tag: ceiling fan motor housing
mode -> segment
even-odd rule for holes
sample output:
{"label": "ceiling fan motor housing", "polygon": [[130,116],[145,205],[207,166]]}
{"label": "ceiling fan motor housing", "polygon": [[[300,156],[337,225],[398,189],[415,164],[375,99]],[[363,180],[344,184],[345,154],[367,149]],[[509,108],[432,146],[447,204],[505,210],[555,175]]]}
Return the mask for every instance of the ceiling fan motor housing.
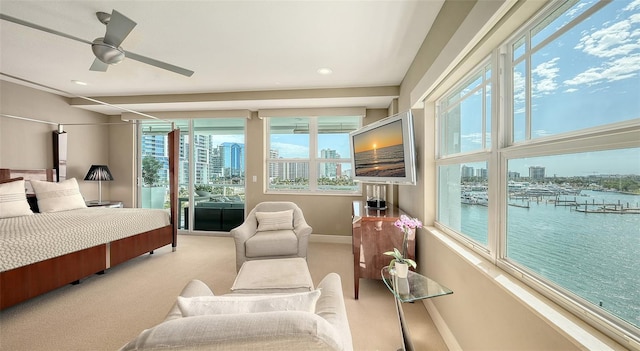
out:
{"label": "ceiling fan motor housing", "polygon": [[116,47],[112,45],[108,44],[104,42],[104,38],[96,38],[92,43],[92,50],[94,54],[98,59],[106,64],[116,64],[120,62],[125,58],[125,54],[124,50],[120,47]]}
{"label": "ceiling fan motor housing", "polygon": [[100,22],[107,26],[105,35],[92,41],[93,42],[67,34],[16,18],[12,17],[0,12],[0,20],[7,21],[41,31],[69,39],[86,44],[91,44],[93,52],[96,58],[90,68],[91,71],[96,71],[105,72],[109,66],[121,62],[126,56],[130,59],[189,77],[193,75],[193,71],[131,52],[126,52],[119,46],[133,29],[137,25],[135,22],[114,9],[111,14],[103,12],[97,12],[96,15]]}

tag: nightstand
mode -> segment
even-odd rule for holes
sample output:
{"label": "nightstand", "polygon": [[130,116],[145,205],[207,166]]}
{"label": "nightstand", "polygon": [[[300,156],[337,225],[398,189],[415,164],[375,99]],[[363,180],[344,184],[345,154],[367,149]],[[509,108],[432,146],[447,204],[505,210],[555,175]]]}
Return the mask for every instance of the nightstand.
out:
{"label": "nightstand", "polygon": [[104,201],[101,203],[97,203],[97,201],[87,201],[85,202],[87,207],[94,207],[115,208],[123,208],[123,203],[120,201]]}

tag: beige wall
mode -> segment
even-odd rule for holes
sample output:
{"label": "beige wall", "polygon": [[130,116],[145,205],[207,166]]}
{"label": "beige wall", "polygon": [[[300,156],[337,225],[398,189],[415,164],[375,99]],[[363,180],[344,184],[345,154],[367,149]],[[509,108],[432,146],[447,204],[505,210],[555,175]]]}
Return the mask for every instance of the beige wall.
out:
{"label": "beige wall", "polygon": [[[58,126],[14,119],[0,116],[0,168],[26,169],[53,168],[52,132],[56,130]],[[52,122],[59,124],[88,123],[98,123],[107,122],[107,117],[97,113],[70,107],[67,98],[5,81],[0,81],[0,113],[5,114]],[[68,159],[67,178],[76,178],[86,200],[98,199],[98,183],[85,181],[84,177],[92,164],[109,164],[109,137],[108,128],[104,126],[76,126],[68,125],[63,128],[68,134]],[[110,184],[103,181],[103,198],[108,198]]]}
{"label": "beige wall", "polygon": [[[136,167],[137,144],[136,135],[136,129],[135,125],[125,124],[114,124],[109,126],[109,159],[108,163],[113,176],[115,180],[111,182],[109,195],[111,200],[117,200],[122,201],[125,207],[136,207],[136,176],[137,172]],[[115,116],[110,118],[110,123],[122,123],[119,117]]]}

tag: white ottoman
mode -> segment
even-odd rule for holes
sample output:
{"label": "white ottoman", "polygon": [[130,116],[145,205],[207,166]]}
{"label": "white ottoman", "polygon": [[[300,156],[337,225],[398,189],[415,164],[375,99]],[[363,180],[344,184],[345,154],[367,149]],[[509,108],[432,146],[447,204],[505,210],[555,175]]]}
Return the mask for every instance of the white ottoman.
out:
{"label": "white ottoman", "polygon": [[231,289],[232,293],[251,294],[278,293],[286,293],[310,291],[314,289],[313,283],[311,278],[306,260],[302,258],[285,258],[281,259],[253,260],[244,262],[239,271]]}

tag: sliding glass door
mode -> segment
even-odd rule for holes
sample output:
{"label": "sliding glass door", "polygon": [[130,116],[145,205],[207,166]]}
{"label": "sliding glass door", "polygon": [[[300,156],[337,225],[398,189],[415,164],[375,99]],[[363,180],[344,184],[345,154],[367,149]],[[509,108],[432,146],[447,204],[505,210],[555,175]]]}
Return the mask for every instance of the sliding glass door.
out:
{"label": "sliding glass door", "polygon": [[[169,174],[168,151],[168,142],[167,133],[172,130],[172,123],[162,121],[141,122],[139,132],[139,162],[138,173],[139,207],[144,208],[169,208]],[[184,120],[175,121],[176,127],[180,129],[181,140],[180,151],[180,170],[182,174],[182,160],[186,159],[183,155],[182,139],[188,138],[189,129],[188,126],[188,121]]]}
{"label": "sliding glass door", "polygon": [[[181,132],[180,142],[178,219],[179,229],[190,231],[226,232],[242,223],[244,219],[245,203],[245,155],[244,140],[245,120],[241,118],[212,118],[208,119],[176,120]],[[142,200],[141,207],[154,208],[163,208],[158,204],[145,202],[145,187],[152,183],[149,177],[157,168],[161,184],[168,184],[168,162],[166,158],[166,133],[171,123],[161,122],[141,122],[141,155]],[[164,186],[164,207],[168,207],[168,186]],[[155,198],[163,196],[157,194]]]}

